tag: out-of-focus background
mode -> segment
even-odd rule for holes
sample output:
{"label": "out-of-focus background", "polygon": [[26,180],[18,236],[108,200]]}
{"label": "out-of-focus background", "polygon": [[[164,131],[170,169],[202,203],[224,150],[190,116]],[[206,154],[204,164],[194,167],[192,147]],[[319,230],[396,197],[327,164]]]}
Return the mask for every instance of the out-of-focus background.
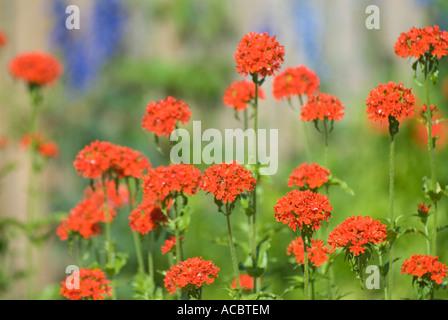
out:
{"label": "out-of-focus background", "polygon": [[[26,86],[9,76],[8,63],[17,54],[38,50],[54,54],[62,61],[65,71],[61,81],[44,90],[44,105],[38,123],[47,136],[59,144],[60,157],[48,163],[41,177],[43,212],[50,216],[57,212],[67,212],[81,200],[83,190],[89,182],[76,174],[72,164],[78,151],[87,144],[97,139],[128,146],[144,153],[155,166],[169,163],[169,159],[158,152],[152,136],[141,129],[141,119],[147,104],[171,95],[186,102],[193,112],[188,130],[193,120],[201,120],[203,130],[210,128],[224,129],[241,127],[230,109],[224,106],[222,97],[227,86],[242,77],[236,72],[233,56],[239,40],[250,31],[267,32],[285,46],[285,61],[282,68],[304,64],[315,71],[321,82],[320,91],[338,96],[346,108],[345,117],[335,125],[329,141],[329,167],[334,175],[344,180],[355,191],[355,197],[334,186],[331,190],[330,199],[334,209],[330,224],[332,228],[351,215],[367,215],[377,218],[387,217],[389,204],[389,138],[385,129],[372,125],[367,118],[364,101],[372,88],[389,81],[402,82],[417,95],[419,108],[425,92],[414,81],[410,62],[395,55],[394,44],[399,35],[411,28],[436,24],[448,30],[448,3],[444,0],[409,0],[379,1],[353,0],[220,1],[182,0],[32,0],[0,0],[0,28],[8,38],[8,44],[0,50],[0,136],[9,137],[9,146],[0,152],[0,163],[15,161],[15,169],[0,181],[0,216],[25,219],[28,157],[18,143],[26,130],[30,107]],[[289,286],[288,277],[299,273],[286,255],[286,247],[292,239],[292,232],[275,222],[273,208],[277,199],[288,192],[287,181],[292,170],[304,161],[308,161],[298,111],[291,109],[286,101],[275,101],[272,95],[272,78],[268,78],[263,85],[267,98],[260,103],[260,128],[279,129],[279,171],[264,182],[259,225],[266,229],[278,228],[269,251],[269,267],[265,275],[267,290],[279,295]],[[211,196],[200,193],[192,199],[193,217],[185,242],[186,256],[201,256],[221,267],[220,276],[214,284],[204,289],[203,299],[225,299],[229,297],[224,287],[233,279],[228,247],[214,240],[226,236],[225,219],[216,209]],[[396,144],[395,215],[402,215],[403,226],[422,228],[414,216],[418,203],[423,202],[422,177],[430,174],[427,150],[417,121],[407,121],[401,125]],[[38,290],[43,298],[58,298],[59,283],[65,278],[65,267],[73,263],[66,242],[61,242],[54,232],[44,246],[36,268],[38,275]],[[18,232],[11,232],[7,259],[0,267],[10,277],[0,288],[0,298],[24,298],[24,284],[21,277],[13,278],[13,273],[24,269],[24,241]],[[400,264],[413,253],[425,253],[426,245],[422,236],[410,234],[401,238],[394,247],[398,261],[394,269],[395,298],[417,298],[410,276],[400,275]],[[131,234],[127,222],[128,212],[124,208],[119,214],[113,230],[120,249],[131,253],[129,262],[121,274],[124,283],[119,295],[123,298],[132,297],[132,290],[126,282],[133,274],[136,264]],[[359,285],[341,254],[335,263],[337,285],[349,300],[359,298]],[[448,113],[448,61],[441,59],[439,82],[431,88],[431,102],[439,107],[442,114]],[[436,151],[437,177],[442,186],[448,184],[447,147],[448,130],[443,130]],[[324,164],[323,136],[310,124],[306,124],[313,162]],[[80,30],[68,30],[65,26],[67,5],[80,6]],[[380,30],[366,29],[366,7],[373,4],[380,8]],[[246,242],[244,213],[236,212],[232,217],[236,238]],[[446,231],[440,233],[438,243],[441,262],[448,263],[448,253],[445,249],[448,237]],[[447,224],[447,199],[442,199],[439,210],[440,226]],[[155,263],[158,270],[166,270],[169,266],[165,257],[157,252]],[[367,290],[367,299],[381,299],[384,293],[380,290]],[[286,300],[302,297],[299,289],[285,295]],[[436,297],[447,298],[447,291],[440,291]],[[167,145],[167,139],[161,139],[162,147]]]}

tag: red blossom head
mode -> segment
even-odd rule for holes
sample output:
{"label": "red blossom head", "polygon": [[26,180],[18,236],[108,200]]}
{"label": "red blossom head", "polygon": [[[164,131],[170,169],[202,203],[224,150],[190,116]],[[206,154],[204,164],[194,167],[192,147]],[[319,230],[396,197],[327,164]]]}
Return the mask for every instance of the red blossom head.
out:
{"label": "red blossom head", "polygon": [[435,25],[433,26],[428,26],[424,28],[420,28],[412,27],[407,33],[401,33],[394,46],[397,56],[404,58],[406,58],[410,56],[419,59],[425,55],[429,55],[437,57],[439,59],[442,57],[447,55],[448,51],[448,32],[440,30],[439,26]]}
{"label": "red blossom head", "polygon": [[134,233],[136,231],[143,235],[153,230],[157,229],[158,226],[167,222],[167,217],[163,214],[162,210],[158,206],[151,204],[143,203],[131,212],[129,218],[129,226]]}
{"label": "red blossom head", "polygon": [[301,114],[301,121],[314,121],[327,119],[329,120],[338,121],[342,119],[344,115],[345,108],[339,99],[333,95],[323,93],[319,93],[314,96],[302,107]]}
{"label": "red blossom head", "polygon": [[152,204],[157,203],[164,206],[168,206],[170,198],[175,192],[182,193],[186,195],[193,195],[197,193],[200,187],[201,177],[201,171],[193,166],[192,165],[179,163],[180,164],[172,164],[166,167],[162,166],[148,170],[148,173],[143,178],[143,183],[144,201]]}
{"label": "red blossom head", "polygon": [[[107,297],[111,297],[113,288],[109,285],[111,280],[107,280],[105,274],[101,270],[96,268],[94,269],[80,268],[79,272],[74,271],[72,275],[67,276],[66,280],[61,282],[61,287],[60,294],[70,300],[80,300],[84,299],[93,300],[103,300]],[[66,284],[71,276],[69,285]],[[79,284],[79,288],[75,288],[77,284]]]}
{"label": "red blossom head", "polygon": [[168,289],[169,294],[173,294],[176,290],[181,289],[189,296],[195,296],[198,288],[202,287],[205,284],[212,284],[218,276],[217,272],[221,269],[214,265],[212,261],[203,260],[202,257],[194,257],[180,262],[176,265],[173,265],[166,273],[164,280],[164,286]]}
{"label": "red blossom head", "polygon": [[308,190],[302,191],[294,189],[285,196],[277,200],[277,203],[274,207],[276,221],[287,224],[294,232],[297,228],[304,232],[313,231],[319,229],[323,221],[328,221],[331,216],[332,207],[327,196]]}
{"label": "red blossom head", "polygon": [[370,92],[369,97],[367,97],[365,101],[367,105],[367,112],[370,120],[378,121],[389,120],[389,117],[393,117],[400,121],[404,118],[412,118],[414,114],[414,110],[415,98],[410,89],[405,88],[402,83],[397,84],[393,82],[390,82],[386,84],[381,84]]}
{"label": "red blossom head", "polygon": [[159,136],[164,135],[168,137],[176,128],[179,122],[185,125],[190,120],[191,112],[187,104],[170,96],[169,97],[157,102],[151,102],[147,105],[145,113],[142,120],[142,128]]}
{"label": "red blossom head", "polygon": [[[254,278],[247,274],[245,274],[239,276],[239,285],[241,289],[246,290],[253,290],[254,286]],[[234,278],[231,285],[232,289],[235,289],[237,285],[237,283],[236,278]]]}
{"label": "red blossom head", "polygon": [[[309,263],[314,267],[318,267],[325,263],[329,259],[328,255],[332,253],[333,251],[327,248],[323,240],[316,239],[312,239],[310,248],[307,248],[307,255]],[[302,238],[296,238],[288,245],[287,250],[287,255],[294,255],[296,259],[297,263],[302,265],[305,263],[304,254],[304,244]]]}
{"label": "red blossom head", "polygon": [[349,217],[343,222],[331,231],[329,235],[328,242],[329,246],[335,248],[343,248],[349,251],[352,255],[357,256],[364,253],[369,246],[378,245],[386,241],[387,237],[386,226],[380,222],[369,217],[363,217],[359,215],[357,216]]}
{"label": "red blossom head", "polygon": [[[251,100],[255,98],[255,83],[245,80],[232,83],[226,90],[224,94],[223,100],[224,104],[228,107],[235,108],[236,111],[242,111],[246,109],[247,105]],[[261,99],[265,99],[264,91],[260,88],[258,88],[258,97]]]}
{"label": "red blossom head", "polygon": [[[166,254],[169,252],[175,252],[176,242],[176,237],[174,236],[170,236],[169,238],[165,240],[164,244],[165,245],[161,247],[161,250],[162,254]],[[180,237],[181,242],[183,239],[184,241],[184,237]]]}
{"label": "red blossom head", "polygon": [[289,176],[288,185],[289,187],[293,187],[295,185],[299,186],[302,189],[311,189],[313,190],[320,187],[328,182],[328,178],[330,175],[330,170],[327,169],[315,163],[309,164],[305,162],[300,165],[300,166],[293,170],[292,174]]}
{"label": "red blossom head", "polygon": [[429,213],[431,205],[427,206],[426,206],[424,202],[422,203],[417,205],[417,210],[419,215],[422,215],[427,216]]}
{"label": "red blossom head", "polygon": [[0,47],[5,46],[7,42],[7,39],[5,34],[0,30]]}
{"label": "red blossom head", "polygon": [[235,161],[231,163],[224,163],[213,165],[205,170],[202,179],[202,184],[201,186],[204,191],[209,192],[214,195],[216,199],[228,203],[234,202],[242,193],[251,191],[254,189],[256,181],[252,175],[251,171],[246,169],[242,165],[238,164]]}
{"label": "red blossom head", "polygon": [[52,83],[63,73],[63,68],[61,64],[57,59],[50,55],[39,52],[33,52],[22,54],[17,56],[10,62],[9,67],[10,72],[14,77],[22,80],[31,85],[44,86]]}
{"label": "red blossom head", "polygon": [[236,71],[243,76],[247,76],[248,74],[257,75],[262,78],[272,75],[279,70],[284,60],[284,54],[285,52],[284,47],[279,44],[276,40],[276,36],[272,37],[265,33],[250,32],[242,38],[237,47],[237,51],[234,56],[236,64]]}
{"label": "red blossom head", "polygon": [[4,149],[8,146],[9,142],[8,138],[5,136],[0,136],[0,150],[3,149]]}
{"label": "red blossom head", "polygon": [[57,158],[59,155],[59,150],[58,146],[55,142],[51,141],[45,140],[40,133],[34,134],[25,134],[21,140],[21,147],[28,148],[29,146],[34,144],[34,146],[39,154],[46,158]]}
{"label": "red blossom head", "polygon": [[405,274],[405,273],[429,282],[434,280],[439,286],[447,275],[447,266],[444,264],[438,261],[439,257],[435,257],[427,255],[422,255],[414,254],[408,259],[403,262],[401,270],[401,274]]}
{"label": "red blossom head", "polygon": [[273,94],[275,99],[280,100],[285,98],[289,99],[295,96],[301,96],[306,95],[309,100],[318,90],[320,81],[315,72],[302,65],[295,67],[290,67],[286,69],[275,77],[273,81]]}

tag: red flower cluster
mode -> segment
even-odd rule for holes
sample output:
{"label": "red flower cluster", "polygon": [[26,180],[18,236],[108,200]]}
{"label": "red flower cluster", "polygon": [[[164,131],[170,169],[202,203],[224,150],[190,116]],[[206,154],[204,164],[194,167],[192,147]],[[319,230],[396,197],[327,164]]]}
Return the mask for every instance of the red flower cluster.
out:
{"label": "red flower cluster", "polygon": [[250,192],[254,189],[256,181],[252,175],[251,171],[244,168],[244,166],[237,164],[235,161],[231,163],[224,163],[213,165],[205,170],[202,179],[202,189],[207,192],[209,192],[214,195],[217,200],[221,200],[225,203],[234,201],[238,196],[246,191]]}
{"label": "red flower cluster", "polygon": [[170,97],[157,102],[151,102],[147,105],[145,113],[142,120],[142,128],[147,131],[157,134],[157,136],[165,135],[166,136],[170,136],[179,121],[184,125],[190,120],[191,112],[187,104],[170,96]]}
{"label": "red flower cluster", "polygon": [[417,205],[418,209],[417,210],[419,215],[426,216],[429,214],[430,209],[431,205],[427,206],[426,207],[425,203],[422,203]]}
{"label": "red flower cluster", "polygon": [[315,163],[309,164],[305,162],[300,165],[300,166],[293,170],[293,171],[289,178],[288,183],[289,188],[296,185],[304,189],[315,189],[320,187],[328,182],[328,178],[330,175],[330,170],[327,169]]}
{"label": "red flower cluster", "polygon": [[180,262],[176,265],[172,266],[166,273],[164,280],[164,286],[168,289],[169,294],[173,294],[177,290],[183,288],[188,291],[200,287],[204,284],[212,284],[218,276],[217,273],[220,269],[217,267],[210,261],[203,260],[202,257],[194,257]]}
{"label": "red flower cluster", "polygon": [[[93,191],[89,186],[84,192],[85,198],[72,209],[67,217],[62,220],[56,231],[61,241],[67,240],[71,234],[79,234],[85,239],[102,234],[100,223],[106,223],[105,202],[103,188],[101,182],[95,184]],[[117,193],[117,189],[114,181],[108,181],[106,187],[108,206],[109,221],[111,222],[116,215],[116,210],[121,208],[127,203],[129,195],[128,189],[124,186],[120,185]]]}
{"label": "red flower cluster", "polygon": [[[164,244],[165,245],[161,247],[162,254],[166,254],[169,252],[174,252],[176,244],[176,237],[174,236],[170,236],[169,238],[165,240]],[[180,237],[180,240],[183,240],[184,238],[185,237]]]}
{"label": "red flower cluster", "polygon": [[143,154],[127,147],[112,144],[112,143],[100,141],[94,141],[83,149],[78,153],[74,162],[75,169],[86,178],[94,179],[99,178],[108,173],[113,173],[119,178],[130,177],[141,178],[144,170],[150,169],[150,162]]}
{"label": "red flower cluster", "polygon": [[[241,288],[245,290],[252,290],[254,287],[254,278],[247,274],[245,274],[239,276],[239,282],[240,288]],[[237,282],[235,278],[234,278],[231,285],[232,289],[235,289],[236,288]]]}
{"label": "red flower cluster", "polygon": [[201,171],[193,166],[188,164],[181,164],[172,164],[166,167],[164,166],[160,166],[156,168],[149,169],[147,174],[143,178],[143,183],[144,201],[151,204],[158,203],[164,205],[168,205],[169,198],[173,192],[181,192],[184,194],[193,195],[197,193],[200,187],[201,175]]}
{"label": "red flower cluster", "polygon": [[5,46],[7,42],[7,39],[4,33],[0,30],[0,47]]}
{"label": "red flower cluster", "polygon": [[256,74],[263,78],[267,75],[268,76],[272,75],[279,70],[284,60],[284,52],[285,54],[284,46],[281,46],[276,40],[276,36],[271,37],[266,33],[262,33],[250,32],[242,38],[237,47],[237,51],[234,56],[236,64],[236,71],[242,75],[247,77],[247,74]]}
{"label": "red flower cluster", "polygon": [[343,111],[345,108],[339,99],[333,95],[323,93],[319,93],[314,96],[302,107],[301,114],[301,121],[308,121],[323,120],[325,119],[338,121],[342,119],[344,115]]}
{"label": "red flower cluster", "polygon": [[375,244],[377,245],[385,241],[387,237],[386,225],[381,224],[381,222],[368,217],[363,217],[359,215],[348,218],[329,233],[328,243],[330,247],[337,248],[343,248],[348,249],[353,255],[358,256],[366,251],[366,245]]}
{"label": "red flower cluster", "polygon": [[140,205],[130,213],[129,220],[129,226],[134,233],[136,231],[143,235],[147,233],[158,228],[159,224],[163,224],[167,221],[167,217],[163,213],[159,206],[145,203]]}
{"label": "red flower cluster", "polygon": [[411,89],[405,89],[402,83],[397,84],[393,82],[390,82],[386,84],[381,84],[370,92],[369,96],[365,101],[367,105],[367,112],[370,120],[378,121],[387,120],[389,116],[395,117],[400,122],[402,118],[413,117],[414,113],[415,96],[412,94]]}
{"label": "red flower cluster", "polygon": [[9,67],[10,73],[15,77],[23,80],[30,84],[41,86],[50,84],[56,80],[63,72],[63,68],[59,61],[55,58],[53,56],[38,52],[32,52],[23,54],[17,56],[10,62]]}
{"label": "red flower cluster", "polygon": [[35,144],[37,151],[44,157],[51,158],[55,158],[59,156],[59,149],[56,143],[51,141],[48,141],[44,140],[41,134],[37,134],[31,135],[32,134],[27,134],[22,138],[21,142],[21,146],[25,148],[28,148],[31,144]]}
{"label": "red flower cluster", "polygon": [[[235,111],[242,111],[246,109],[247,105],[251,100],[255,98],[255,85],[252,81],[243,80],[242,81],[238,81],[231,84],[226,90],[224,94],[223,101],[226,106],[237,109]],[[265,99],[264,91],[260,88],[258,88],[258,97],[261,99]]]}
{"label": "red flower cluster", "polygon": [[276,221],[287,225],[294,231],[298,228],[302,231],[305,226],[310,227],[312,231],[318,230],[324,220],[328,221],[331,216],[332,207],[327,196],[307,190],[305,191],[301,191],[294,189],[285,196],[277,200],[277,203],[274,207]]}
{"label": "red flower cluster", "polygon": [[[325,245],[323,240],[316,239],[312,239],[311,248],[307,248],[307,253],[308,261],[316,267],[320,266],[329,260],[328,254],[332,253],[332,250],[328,249]],[[303,265],[305,263],[304,254],[304,244],[302,238],[296,238],[291,242],[287,248],[287,255],[294,255],[298,263]]]}
{"label": "red flower cluster", "polygon": [[435,25],[433,26],[428,26],[422,29],[413,27],[407,32],[400,35],[394,46],[397,56],[404,58],[411,56],[419,59],[427,53],[440,59],[442,57],[448,55],[448,32],[440,30],[439,26]]}
{"label": "red flower cluster", "polygon": [[318,90],[320,81],[315,72],[302,65],[295,67],[290,67],[286,69],[274,78],[273,83],[273,94],[276,99],[279,100],[286,98],[290,98],[294,96],[299,96],[306,95],[309,100]]}
{"label": "red flower cluster", "polygon": [[408,259],[403,262],[401,272],[403,274],[409,274],[415,277],[421,278],[429,280],[434,280],[437,284],[441,284],[443,279],[447,276],[447,266],[437,260],[440,258],[427,255],[419,255],[415,254]]}
{"label": "red flower cluster", "polygon": [[9,142],[8,138],[5,136],[0,136],[0,150],[3,149],[4,149],[8,146]]}
{"label": "red flower cluster", "polygon": [[[94,300],[103,300],[107,297],[110,297],[112,293],[112,287],[109,286],[110,280],[107,280],[105,274],[99,269],[92,269],[80,268],[79,272],[74,271],[71,276],[67,276],[66,280],[61,282],[61,287],[60,294],[68,299],[73,300],[89,299]],[[70,283],[66,282],[70,279]],[[78,289],[76,286],[79,284]]]}

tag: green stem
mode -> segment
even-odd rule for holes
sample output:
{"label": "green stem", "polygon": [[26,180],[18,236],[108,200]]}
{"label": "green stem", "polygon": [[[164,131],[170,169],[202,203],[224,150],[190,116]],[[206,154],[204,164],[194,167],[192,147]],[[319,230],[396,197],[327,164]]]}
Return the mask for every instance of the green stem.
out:
{"label": "green stem", "polygon": [[237,262],[234,246],[231,228],[230,219],[230,215],[231,213],[229,207],[229,203],[226,203],[226,214],[227,227],[229,244],[231,253],[231,257],[234,271],[234,274],[236,282],[236,289],[240,289],[239,276]]}
{"label": "green stem", "polygon": [[324,131],[324,142],[325,148],[324,154],[325,160],[325,167],[328,168],[329,168],[328,159],[328,132],[327,123],[327,119],[325,116],[323,121]]}
{"label": "green stem", "polygon": [[[251,234],[252,240],[252,245],[251,252],[253,267],[255,270],[257,267],[256,251],[257,239],[257,191],[256,191],[259,178],[258,150],[258,94],[259,86],[258,77],[257,75],[252,78],[255,84],[254,110],[254,121],[255,143],[255,178],[257,182],[254,187],[253,193],[253,199],[252,230]],[[258,277],[254,277],[254,292],[257,293],[259,289],[257,278]]]}
{"label": "green stem", "polygon": [[[141,239],[139,235],[136,230],[136,232],[132,232],[133,234],[134,246],[135,246],[138,264],[138,273],[140,274],[144,274],[145,270],[144,269],[144,265],[143,258],[141,250]],[[133,195],[133,191],[130,183],[129,178],[126,178],[126,182],[128,189],[128,195],[129,207],[131,213],[135,208],[135,198],[131,195]]]}
{"label": "green stem", "polygon": [[309,269],[307,251],[307,241],[305,237],[303,235],[302,237],[304,248],[304,300],[309,300]]}
{"label": "green stem", "polygon": [[[311,150],[309,146],[308,137],[307,133],[306,122],[305,121],[301,121],[302,123],[303,137],[305,145],[305,148],[307,156],[308,162],[310,162],[312,161],[312,157]],[[300,107],[302,108],[304,104],[303,101],[303,99],[301,95],[298,95],[299,99]]]}
{"label": "green stem", "polygon": [[362,263],[361,262],[361,257],[359,256],[358,258],[359,274],[361,289],[361,294],[362,300],[365,300],[365,291],[364,284],[363,267],[364,267]]}
{"label": "green stem", "polygon": [[154,270],[153,251],[154,233],[152,232],[151,231],[149,235],[148,248],[148,266],[149,274],[151,285],[151,287],[153,287],[155,283],[154,278]]}
{"label": "green stem", "polygon": [[[393,232],[395,228],[394,219],[394,174],[395,176],[394,169],[394,165],[395,159],[394,161],[395,147],[395,140],[393,135],[391,135],[389,165],[389,212],[390,230]],[[393,276],[393,242],[391,242],[389,249],[389,261],[388,284],[388,300],[392,300]]]}
{"label": "green stem", "polygon": [[177,204],[177,200],[178,196],[176,192],[173,206],[174,206],[175,225],[175,229],[176,247],[175,245],[176,259],[177,263],[183,260],[182,253],[181,239],[180,232],[178,225],[179,213]]}

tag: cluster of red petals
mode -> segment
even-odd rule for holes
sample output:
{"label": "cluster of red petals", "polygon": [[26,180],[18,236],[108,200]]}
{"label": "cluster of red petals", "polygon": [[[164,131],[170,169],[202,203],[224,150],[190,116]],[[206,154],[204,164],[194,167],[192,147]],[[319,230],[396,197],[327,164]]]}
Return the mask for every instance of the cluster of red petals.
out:
{"label": "cluster of red petals", "polygon": [[340,121],[343,117],[345,108],[342,103],[338,98],[333,95],[323,93],[319,93],[314,96],[302,107],[301,114],[301,121],[311,121],[328,119],[329,120]]}
{"label": "cluster of red petals", "polygon": [[[165,240],[164,244],[165,245],[161,247],[162,254],[166,254],[169,252],[173,252],[175,251],[176,241],[176,237],[174,236],[170,236],[169,238]],[[184,237],[180,237],[181,242],[183,239],[184,241]]]}
{"label": "cluster of red petals", "polygon": [[234,201],[238,196],[246,191],[250,192],[254,189],[256,181],[250,170],[245,169],[243,165],[237,164],[235,161],[231,163],[224,163],[213,165],[205,170],[202,179],[202,189],[207,192],[209,192],[214,195],[217,200],[221,200],[225,203],[229,202],[230,203]]}
{"label": "cluster of red petals", "polygon": [[418,214],[423,216],[427,216],[430,210],[431,205],[427,206],[426,207],[425,203],[420,203],[422,204],[418,204],[417,207]]}
{"label": "cluster of red petals", "polygon": [[322,225],[322,221],[328,221],[331,216],[332,207],[327,196],[308,190],[302,191],[295,189],[290,192],[285,196],[277,200],[277,203],[274,207],[276,221],[287,225],[294,231],[298,228],[301,230],[306,227],[311,227],[312,232],[316,230]]}
{"label": "cluster of red petals", "polygon": [[187,104],[170,96],[169,97],[157,102],[151,102],[147,105],[145,113],[142,120],[142,128],[159,136],[163,135],[168,136],[174,131],[179,121],[184,125],[190,120],[191,112]]}
{"label": "cluster of red petals", "polygon": [[10,62],[9,66],[10,74],[17,78],[21,79],[30,84],[41,86],[53,83],[63,72],[63,68],[61,64],[57,59],[50,55],[39,52],[33,52],[22,54],[17,56]]}
{"label": "cluster of red petals", "polygon": [[[243,80],[232,83],[226,90],[223,97],[223,101],[226,106],[237,109],[235,111],[242,111],[246,109],[248,104],[251,100],[255,98],[255,83],[251,81]],[[258,88],[258,97],[261,99],[265,99],[264,91],[260,88]]]}
{"label": "cluster of red petals", "polygon": [[[307,254],[308,260],[313,266],[318,267],[325,263],[325,262],[329,260],[328,254],[331,254],[333,251],[327,248],[323,240],[316,239],[312,239],[311,248],[307,248]],[[303,265],[305,263],[304,254],[304,246],[302,238],[296,238],[288,245],[287,250],[287,255],[294,255],[298,263]]]}
{"label": "cluster of red petals", "polygon": [[0,150],[3,149],[4,149],[8,146],[9,142],[9,139],[5,136],[0,136]]}
{"label": "cluster of red petals", "polygon": [[328,178],[330,175],[330,170],[323,167],[315,163],[309,164],[305,162],[298,167],[294,169],[292,173],[289,177],[288,184],[289,187],[296,185],[301,188],[308,189],[315,189],[320,187],[328,182]]}
{"label": "cluster of red petals", "polygon": [[200,287],[204,284],[212,284],[218,276],[217,272],[221,269],[214,265],[212,261],[203,260],[202,257],[194,257],[180,262],[176,265],[172,266],[166,273],[164,280],[164,286],[168,289],[169,294],[173,294],[176,290],[187,287],[187,286]]}
{"label": "cluster of red petals", "polygon": [[155,205],[147,203],[143,203],[131,212],[129,218],[129,226],[134,233],[136,231],[143,235],[151,231],[156,229],[160,224],[164,224],[167,220],[167,218],[159,207]]}
{"label": "cluster of red petals", "polygon": [[[100,223],[106,223],[106,208],[102,183],[99,182],[94,185],[94,190],[90,187],[86,188],[84,195],[84,199],[77,204],[70,212],[68,216],[62,220],[56,231],[56,233],[62,241],[67,240],[71,234],[78,234],[86,239],[95,236],[100,235],[102,230]],[[109,222],[112,222],[116,214],[116,210],[121,208],[128,203],[129,190],[124,185],[120,185],[117,191],[115,181],[108,181],[106,186]]]}
{"label": "cluster of red petals", "polygon": [[130,148],[113,144],[109,142],[99,141],[94,141],[83,149],[78,153],[74,162],[75,169],[86,178],[95,179],[99,178],[108,173],[113,173],[119,178],[129,177],[140,178],[142,177],[144,171],[150,168],[150,162],[143,154]]}
{"label": "cluster of red petals", "polygon": [[190,195],[196,194],[200,188],[201,175],[201,171],[193,166],[192,165],[179,163],[180,164],[172,164],[166,167],[164,166],[149,169],[147,173],[143,178],[143,183],[144,201],[152,204],[157,203],[167,205],[169,204],[167,202],[172,193],[177,192]]}
{"label": "cluster of red petals", "polygon": [[0,30],[0,47],[5,46],[7,42],[7,39],[4,33]]}
{"label": "cluster of red petals", "polygon": [[[61,287],[60,294],[68,299],[73,300],[91,299],[92,300],[103,300],[107,297],[111,297],[113,288],[109,285],[111,280],[107,280],[105,274],[101,270],[96,268],[94,269],[80,268],[79,272],[75,271],[69,276],[67,276],[66,280],[61,282]],[[77,284],[79,284],[79,288],[75,288]]]}
{"label": "cluster of red petals", "polygon": [[386,84],[381,84],[370,92],[369,97],[367,97],[365,101],[367,105],[367,112],[370,120],[379,121],[386,120],[387,122],[389,116],[395,117],[399,122],[403,118],[409,118],[413,117],[414,113],[415,96],[411,93],[412,89],[405,88],[402,83],[397,84],[393,82],[390,82]]}
{"label": "cluster of red petals", "polygon": [[415,254],[408,259],[403,262],[401,270],[401,274],[409,274],[419,278],[427,277],[428,279],[433,280],[440,285],[445,277],[447,276],[447,266],[437,260],[440,258],[427,255],[419,255]]}
{"label": "cluster of red petals", "polygon": [[[254,278],[247,274],[245,274],[239,276],[239,287],[245,290],[252,290],[254,287]],[[235,278],[234,278],[231,285],[232,289],[235,289],[237,284],[237,282]]]}
{"label": "cluster of red petals", "polygon": [[328,242],[329,246],[336,248],[343,248],[348,249],[353,255],[358,256],[366,251],[366,244],[373,244],[377,245],[383,242],[385,242],[387,237],[386,226],[379,221],[375,220],[370,217],[363,217],[361,215],[350,217],[343,222],[331,231],[329,235]]}
{"label": "cluster of red petals", "polygon": [[276,40],[276,36],[271,37],[266,33],[262,33],[250,32],[243,37],[237,46],[237,51],[234,56],[236,64],[236,71],[241,75],[246,76],[249,74],[256,74],[263,78],[272,75],[279,70],[284,60],[284,52],[285,54],[284,46],[280,45]]}
{"label": "cluster of red petals", "polygon": [[280,100],[286,98],[290,98],[296,96],[301,96],[306,95],[309,100],[318,90],[320,81],[315,72],[311,70],[305,66],[300,65],[296,67],[290,67],[286,69],[275,77],[273,81],[273,94],[276,100]]}
{"label": "cluster of red petals", "polygon": [[433,26],[428,26],[424,28],[420,28],[412,27],[408,32],[400,34],[400,35],[394,46],[397,56],[404,58],[410,56],[419,59],[427,53],[440,59],[442,57],[448,55],[448,32],[440,30],[439,26],[435,25]]}
{"label": "cluster of red petals", "polygon": [[35,144],[35,146],[38,152],[44,157],[51,158],[55,158],[59,156],[59,149],[56,143],[52,141],[50,141],[44,140],[41,134],[37,133],[38,134],[26,134],[21,140],[21,146],[25,148],[28,148],[31,144]]}

